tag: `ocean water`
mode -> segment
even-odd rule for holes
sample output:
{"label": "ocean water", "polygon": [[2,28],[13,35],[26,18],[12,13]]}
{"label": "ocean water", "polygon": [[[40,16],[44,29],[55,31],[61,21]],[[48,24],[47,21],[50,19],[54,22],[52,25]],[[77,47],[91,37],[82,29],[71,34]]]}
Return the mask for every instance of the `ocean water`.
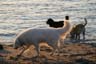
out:
{"label": "ocean water", "polygon": [[83,17],[84,18],[86,17],[88,21],[88,23],[86,27],[86,38],[89,39],[96,39],[96,0],[0,0],[0,43],[3,42],[7,43],[8,42],[13,42],[14,38],[22,31],[29,28],[46,28],[49,26],[46,23],[46,22],[48,18],[52,18],[57,21],[60,20],[64,20],[64,18],[67,14],[68,16],[69,14],[70,18],[72,24],[76,24],[84,22],[84,21]]}

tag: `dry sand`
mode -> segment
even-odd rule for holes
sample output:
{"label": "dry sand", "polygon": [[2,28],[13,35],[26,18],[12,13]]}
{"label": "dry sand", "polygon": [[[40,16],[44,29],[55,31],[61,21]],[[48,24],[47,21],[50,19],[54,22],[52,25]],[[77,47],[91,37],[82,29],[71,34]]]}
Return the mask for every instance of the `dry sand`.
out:
{"label": "dry sand", "polygon": [[64,46],[62,49],[61,47],[60,54],[59,56],[56,55],[50,56],[51,51],[52,51],[49,47],[43,46],[41,46],[40,57],[38,58],[33,58],[36,54],[36,52],[33,46],[29,48],[29,49],[25,51],[23,55],[17,60],[15,60],[16,55],[20,53],[20,49],[18,50],[13,49],[13,47],[8,45],[4,45],[4,50],[0,50],[0,64],[96,64],[96,46],[95,46],[96,44],[92,44],[76,43],[72,43],[68,44],[64,44]]}

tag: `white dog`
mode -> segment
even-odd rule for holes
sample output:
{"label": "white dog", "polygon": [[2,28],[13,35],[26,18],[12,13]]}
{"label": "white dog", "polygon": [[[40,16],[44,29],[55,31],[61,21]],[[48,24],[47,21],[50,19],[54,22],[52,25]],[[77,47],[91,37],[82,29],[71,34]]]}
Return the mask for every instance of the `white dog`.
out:
{"label": "white dog", "polygon": [[[25,45],[25,46],[29,47],[30,45],[34,45],[36,49],[38,55],[39,57],[39,43],[42,42],[46,42],[49,46],[53,47],[54,50],[53,50],[52,54],[54,51],[55,50],[57,49],[59,52],[58,48],[59,50],[58,44],[60,44],[62,39],[64,40],[68,34],[69,34],[71,30],[71,26],[70,25],[69,20],[64,20],[64,27],[62,28],[57,28],[59,29],[54,28],[50,29],[29,29],[25,31],[18,35],[15,41],[14,48],[16,49]],[[25,49],[19,54],[21,55],[26,49]]]}

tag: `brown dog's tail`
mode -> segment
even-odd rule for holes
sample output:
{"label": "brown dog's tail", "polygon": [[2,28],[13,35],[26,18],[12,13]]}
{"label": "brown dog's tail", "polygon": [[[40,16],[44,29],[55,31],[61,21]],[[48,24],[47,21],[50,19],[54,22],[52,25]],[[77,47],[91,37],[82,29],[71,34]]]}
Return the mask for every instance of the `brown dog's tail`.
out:
{"label": "brown dog's tail", "polygon": [[87,24],[87,20],[88,19],[84,18],[85,22],[84,26],[88,25]]}

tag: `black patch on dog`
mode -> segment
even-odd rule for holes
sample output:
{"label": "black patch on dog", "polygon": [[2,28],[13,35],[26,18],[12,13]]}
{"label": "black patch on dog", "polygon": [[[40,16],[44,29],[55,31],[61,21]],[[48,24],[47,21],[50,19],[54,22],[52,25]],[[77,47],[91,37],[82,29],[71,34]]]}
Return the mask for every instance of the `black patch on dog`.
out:
{"label": "black patch on dog", "polygon": [[51,18],[49,18],[46,23],[47,24],[51,27],[55,28],[59,28],[64,26],[64,21],[60,21],[56,22]]}

